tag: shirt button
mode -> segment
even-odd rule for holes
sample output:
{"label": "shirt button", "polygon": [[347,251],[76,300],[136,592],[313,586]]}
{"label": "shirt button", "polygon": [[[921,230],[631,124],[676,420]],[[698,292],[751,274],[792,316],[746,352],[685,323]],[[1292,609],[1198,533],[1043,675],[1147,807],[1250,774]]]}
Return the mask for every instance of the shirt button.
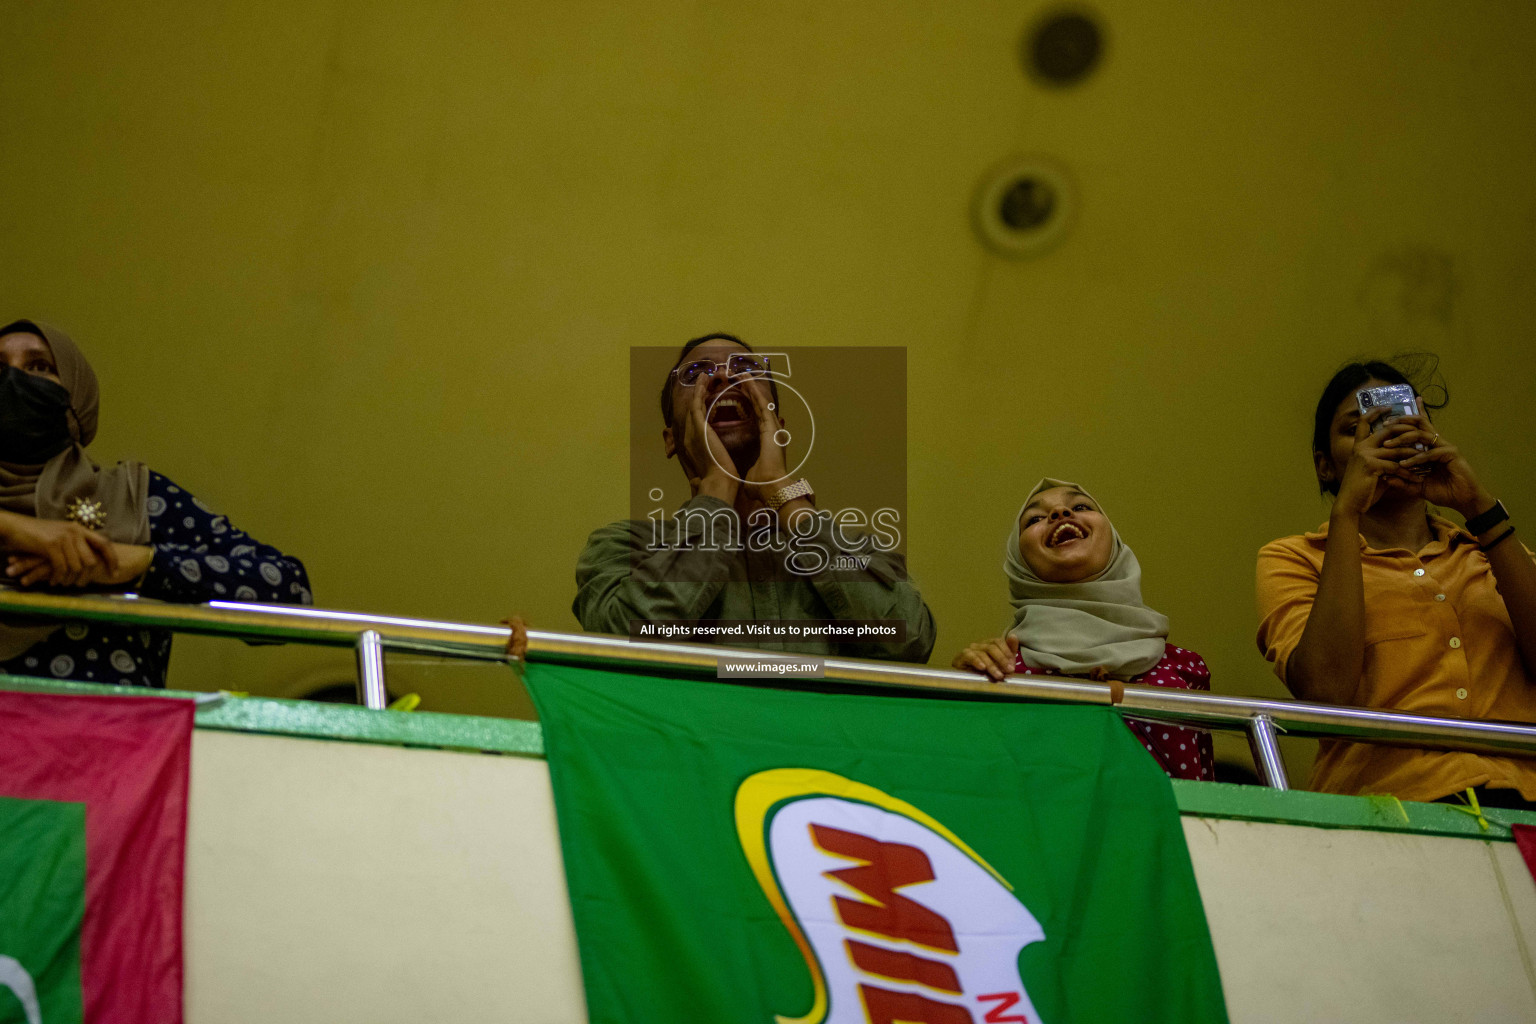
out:
{"label": "shirt button", "polygon": [[1425,571],[1423,568],[1415,569],[1413,574],[1417,577],[1421,577],[1425,575]]}
{"label": "shirt button", "polygon": [[1467,699],[1468,695],[1468,690],[1465,688],[1458,688],[1456,691],[1456,697],[1461,700]]}
{"label": "shirt button", "polygon": [[1456,637],[1452,637],[1449,641],[1449,646],[1453,649],[1459,649],[1461,645],[1461,640]]}
{"label": "shirt button", "polygon": [[1435,594],[1435,600],[1442,602],[1446,600],[1446,594]]}

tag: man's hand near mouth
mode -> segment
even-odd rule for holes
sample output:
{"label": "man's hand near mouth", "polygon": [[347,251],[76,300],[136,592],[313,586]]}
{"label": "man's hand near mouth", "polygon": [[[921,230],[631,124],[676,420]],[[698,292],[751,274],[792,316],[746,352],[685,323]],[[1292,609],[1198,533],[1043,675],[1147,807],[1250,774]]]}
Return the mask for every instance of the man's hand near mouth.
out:
{"label": "man's hand near mouth", "polygon": [[754,496],[765,503],[769,492],[785,485],[787,472],[784,447],[777,443],[777,434],[782,428],[775,411],[769,409],[770,400],[768,390],[761,380],[748,380],[737,389],[746,395],[751,403],[759,436],[759,455],[745,478]]}
{"label": "man's hand near mouth", "polygon": [[[785,447],[778,442],[778,434],[786,429],[775,411],[770,409],[771,393],[763,379],[753,379],[745,382],[739,389],[748,396],[754,409],[759,437],[759,453],[756,461],[746,476],[746,483],[751,497],[766,505],[773,494],[789,484]],[[804,498],[796,498],[784,504],[779,510],[780,521],[789,522],[802,510],[814,511],[814,506]]]}
{"label": "man's hand near mouth", "polygon": [[739,487],[738,481],[725,467],[734,465],[729,452],[713,427],[706,421],[705,388],[699,387],[688,391],[688,407],[684,422],[684,433],[681,457],[691,487],[695,494],[704,494],[734,505]]}

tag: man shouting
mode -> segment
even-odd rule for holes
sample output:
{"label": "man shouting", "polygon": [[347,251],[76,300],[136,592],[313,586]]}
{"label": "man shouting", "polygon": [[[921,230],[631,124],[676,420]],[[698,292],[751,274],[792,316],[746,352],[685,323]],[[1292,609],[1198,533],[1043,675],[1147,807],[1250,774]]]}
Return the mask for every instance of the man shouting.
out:
{"label": "man shouting", "polygon": [[[662,440],[667,457],[677,457],[692,494],[671,522],[626,520],[603,527],[592,533],[576,567],[578,590],[572,609],[586,631],[628,634],[636,624],[716,622],[759,626],[793,622],[806,630],[799,638],[742,631],[714,638],[729,645],[926,662],[936,636],[932,616],[906,572],[903,557],[866,534],[851,534],[829,516],[818,513],[811,481],[790,478],[785,451],[789,436],[778,399],[771,356],[759,355],[733,335],[711,334],[685,344],[661,389]],[[850,624],[875,620],[901,625],[896,639],[856,639]]]}

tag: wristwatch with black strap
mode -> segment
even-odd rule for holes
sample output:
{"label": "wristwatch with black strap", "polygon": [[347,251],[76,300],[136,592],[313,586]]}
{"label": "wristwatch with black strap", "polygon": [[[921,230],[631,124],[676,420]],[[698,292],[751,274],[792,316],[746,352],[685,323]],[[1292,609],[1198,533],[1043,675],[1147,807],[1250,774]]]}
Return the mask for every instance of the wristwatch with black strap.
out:
{"label": "wristwatch with black strap", "polygon": [[1475,537],[1480,536],[1499,524],[1509,519],[1509,515],[1501,501],[1496,500],[1492,508],[1466,520],[1465,524],[1466,530]]}

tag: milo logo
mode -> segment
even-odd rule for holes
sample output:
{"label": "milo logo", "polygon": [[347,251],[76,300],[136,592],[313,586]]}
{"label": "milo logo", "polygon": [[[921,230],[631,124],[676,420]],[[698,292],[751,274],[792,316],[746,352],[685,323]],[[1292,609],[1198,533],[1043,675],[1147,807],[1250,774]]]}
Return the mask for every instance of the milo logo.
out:
{"label": "milo logo", "polygon": [[777,1016],[778,1024],[1041,1024],[1019,976],[1017,960],[1023,946],[1044,939],[1043,929],[1001,876],[956,834],[922,811],[879,790],[832,773],[807,769],[775,769],[750,776],[736,792],[735,815],[740,843],[759,884],[804,957],[813,982],[813,1006],[802,1017]]}

